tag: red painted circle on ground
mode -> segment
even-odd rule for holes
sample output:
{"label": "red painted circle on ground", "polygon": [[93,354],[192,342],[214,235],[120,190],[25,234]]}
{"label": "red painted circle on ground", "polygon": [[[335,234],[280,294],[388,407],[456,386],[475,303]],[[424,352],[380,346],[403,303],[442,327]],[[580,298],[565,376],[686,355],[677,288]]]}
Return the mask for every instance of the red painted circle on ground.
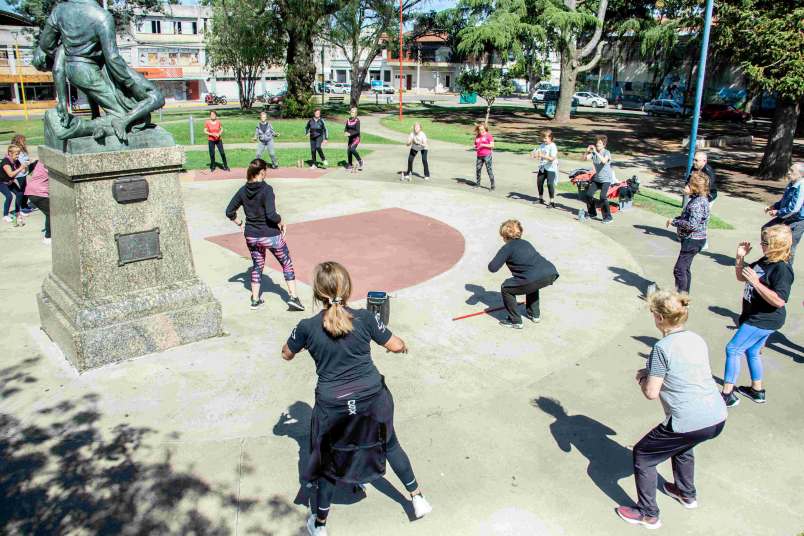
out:
{"label": "red painted circle on ground", "polygon": [[[342,263],[349,271],[353,281],[352,300],[362,299],[369,290],[393,291],[409,287],[426,281],[446,271],[456,264],[463,255],[465,247],[464,236],[454,228],[436,219],[398,208],[392,208],[309,221],[289,225],[287,239],[297,279],[310,285],[314,265],[324,261],[332,260]],[[208,240],[250,259],[242,233],[211,236]],[[269,256],[272,268],[279,271],[279,265]]]}

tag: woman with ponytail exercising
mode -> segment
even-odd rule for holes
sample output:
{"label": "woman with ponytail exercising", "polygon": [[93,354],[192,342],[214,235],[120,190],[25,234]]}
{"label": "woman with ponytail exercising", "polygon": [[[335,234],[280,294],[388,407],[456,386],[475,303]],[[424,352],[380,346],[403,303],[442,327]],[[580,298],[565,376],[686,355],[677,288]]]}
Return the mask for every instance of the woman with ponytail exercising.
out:
{"label": "woman with ponytail exercising", "polygon": [[372,340],[394,353],[407,353],[407,347],[399,337],[393,335],[377,316],[364,309],[351,309],[347,304],[352,288],[350,276],[346,269],[336,262],[323,262],[314,269],[314,298],[324,309],[313,317],[300,321],[282,349],[282,357],[289,361],[306,348],[315,362],[318,379],[311,423],[310,460],[302,475],[304,480],[318,483],[316,509],[308,518],[307,529],[311,536],[327,536],[326,523],[336,483],[363,484],[379,478],[385,473],[386,459],[411,495],[415,516],[421,518],[433,509],[422,494],[408,458],[397,439],[393,424],[394,402],[382,376],[372,361],[370,347]]}

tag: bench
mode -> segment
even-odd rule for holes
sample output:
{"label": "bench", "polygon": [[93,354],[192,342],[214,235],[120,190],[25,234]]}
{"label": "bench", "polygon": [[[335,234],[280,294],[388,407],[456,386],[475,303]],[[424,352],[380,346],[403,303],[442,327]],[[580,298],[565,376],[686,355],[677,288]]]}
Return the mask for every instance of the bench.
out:
{"label": "bench", "polygon": [[427,104],[433,105],[434,104],[434,100],[432,99],[426,99],[422,98],[424,99],[420,99],[420,101],[422,105]]}
{"label": "bench", "polygon": [[330,96],[328,100],[329,103],[334,104],[343,104],[346,97],[342,96]]}

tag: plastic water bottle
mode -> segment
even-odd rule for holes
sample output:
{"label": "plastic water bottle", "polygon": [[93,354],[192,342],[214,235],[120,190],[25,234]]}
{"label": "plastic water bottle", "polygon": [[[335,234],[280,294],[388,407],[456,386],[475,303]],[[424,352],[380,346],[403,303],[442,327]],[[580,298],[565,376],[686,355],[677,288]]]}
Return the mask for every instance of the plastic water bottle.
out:
{"label": "plastic water bottle", "polygon": [[581,222],[585,221],[586,217],[586,213],[585,209],[579,209],[578,214],[578,218],[579,222]]}

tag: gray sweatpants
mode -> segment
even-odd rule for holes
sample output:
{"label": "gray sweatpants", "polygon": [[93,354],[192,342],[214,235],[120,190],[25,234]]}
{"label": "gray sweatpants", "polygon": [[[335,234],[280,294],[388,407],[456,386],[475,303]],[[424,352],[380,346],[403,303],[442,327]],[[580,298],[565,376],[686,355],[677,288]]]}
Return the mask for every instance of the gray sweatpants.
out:
{"label": "gray sweatpants", "polygon": [[267,149],[270,156],[272,165],[276,166],[277,162],[273,139],[266,143],[258,142],[256,149],[256,158],[261,158],[263,152]]}

